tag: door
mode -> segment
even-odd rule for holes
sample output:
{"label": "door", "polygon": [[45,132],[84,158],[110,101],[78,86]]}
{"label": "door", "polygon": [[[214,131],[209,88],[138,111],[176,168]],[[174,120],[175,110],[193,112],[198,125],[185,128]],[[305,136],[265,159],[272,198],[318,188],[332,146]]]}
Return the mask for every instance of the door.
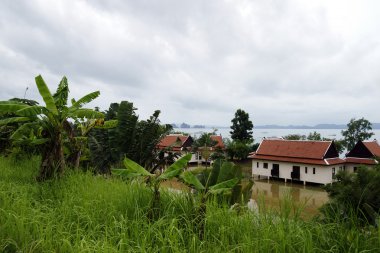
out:
{"label": "door", "polygon": [[293,171],[291,172],[291,176],[292,180],[300,180],[300,166],[293,166]]}

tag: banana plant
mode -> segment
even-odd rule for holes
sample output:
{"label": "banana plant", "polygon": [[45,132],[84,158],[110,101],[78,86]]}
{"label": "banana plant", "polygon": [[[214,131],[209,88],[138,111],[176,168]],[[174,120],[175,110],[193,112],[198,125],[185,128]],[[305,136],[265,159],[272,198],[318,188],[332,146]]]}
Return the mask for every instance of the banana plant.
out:
{"label": "banana plant", "polygon": [[34,145],[43,145],[42,154],[42,158],[39,175],[37,179],[41,181],[51,178],[58,173],[59,175],[63,173],[65,168],[65,161],[63,151],[63,142],[65,137],[73,137],[73,129],[70,120],[83,119],[96,119],[105,118],[102,113],[89,109],[83,108],[84,105],[94,100],[100,95],[99,91],[92,92],[77,100],[71,99],[71,106],[67,106],[69,90],[67,78],[63,77],[59,84],[55,94],[52,94],[41,75],[35,78],[36,85],[45,105],[30,105],[16,101],[0,101],[0,113],[12,113],[14,117],[7,118],[0,120],[0,125],[5,125],[17,122],[23,124],[12,134],[11,139],[15,141],[22,139],[31,131],[40,131],[41,135],[35,135],[36,138],[32,140]]}
{"label": "banana plant", "polygon": [[135,162],[127,158],[124,159],[124,164],[127,169],[112,169],[113,174],[123,176],[129,178],[144,177],[147,179],[148,185],[152,187],[153,192],[153,196],[150,209],[148,213],[148,218],[152,220],[156,220],[160,215],[160,185],[163,181],[171,179],[180,175],[191,159],[191,154],[187,154],[176,161],[165,170],[162,173],[158,171],[153,174],[143,167]]}
{"label": "banana plant", "polygon": [[180,179],[186,184],[195,189],[199,193],[200,201],[197,213],[196,222],[200,238],[203,239],[205,230],[206,208],[207,208],[206,204],[208,199],[212,196],[223,196],[228,198],[230,204],[241,201],[244,202],[249,194],[245,193],[252,188],[253,183],[250,179],[248,183],[242,181],[242,171],[241,167],[234,164],[234,163],[225,161],[221,159],[217,159],[210,170],[206,169],[196,175],[191,171],[185,171],[180,175]]}

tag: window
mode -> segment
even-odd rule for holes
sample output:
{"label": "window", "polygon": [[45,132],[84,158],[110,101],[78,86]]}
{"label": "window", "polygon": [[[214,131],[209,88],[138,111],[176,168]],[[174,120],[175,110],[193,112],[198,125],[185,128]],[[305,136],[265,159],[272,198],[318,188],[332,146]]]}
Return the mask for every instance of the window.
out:
{"label": "window", "polygon": [[257,168],[259,168],[259,162],[257,162]]}
{"label": "window", "polygon": [[335,175],[335,167],[333,167],[332,170],[332,175]]}
{"label": "window", "polygon": [[353,170],[353,172],[357,172],[357,167],[354,167]]}
{"label": "window", "polygon": [[316,170],[317,169],[313,168],[313,174],[316,174]]}
{"label": "window", "polygon": [[308,167],[305,167],[305,173],[306,175],[308,171]]}
{"label": "window", "polygon": [[266,169],[268,169],[268,163],[263,163],[263,167]]}

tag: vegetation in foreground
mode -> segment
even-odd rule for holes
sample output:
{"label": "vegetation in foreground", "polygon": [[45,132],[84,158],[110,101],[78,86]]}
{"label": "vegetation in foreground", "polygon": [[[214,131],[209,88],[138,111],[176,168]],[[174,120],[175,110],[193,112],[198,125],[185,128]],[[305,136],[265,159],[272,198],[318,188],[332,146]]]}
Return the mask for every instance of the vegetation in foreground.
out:
{"label": "vegetation in foreground", "polygon": [[302,221],[288,203],[277,213],[260,210],[258,215],[254,213],[229,211],[227,206],[219,206],[211,200],[206,204],[208,208],[204,239],[200,240],[194,229],[194,207],[189,195],[174,193],[169,190],[162,190],[161,195],[162,212],[159,219],[153,222],[147,218],[152,197],[151,191],[146,187],[137,183],[127,183],[115,178],[107,178],[77,171],[69,172],[60,180],[52,180],[37,184],[34,179],[38,173],[40,160],[36,158],[14,164],[10,159],[0,157],[0,251],[5,252],[174,252],[357,252],[361,251],[376,252],[380,250],[379,228],[371,227],[348,226],[335,222]]}

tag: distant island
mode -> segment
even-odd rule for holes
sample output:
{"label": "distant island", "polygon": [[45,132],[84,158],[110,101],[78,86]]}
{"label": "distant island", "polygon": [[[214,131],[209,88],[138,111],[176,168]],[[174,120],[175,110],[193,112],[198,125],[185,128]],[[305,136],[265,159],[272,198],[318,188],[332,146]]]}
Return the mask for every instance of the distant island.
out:
{"label": "distant island", "polygon": [[[285,126],[277,125],[260,125],[254,127],[257,129],[346,129],[348,125],[344,124],[318,124],[313,126],[299,125],[289,125]],[[372,129],[380,129],[380,123],[373,123],[372,125]]]}
{"label": "distant island", "polygon": [[[269,125],[255,125],[254,128],[257,129],[346,129],[348,125],[344,124],[318,124],[313,126],[301,125],[285,125],[287,126],[281,125],[271,124]],[[184,123],[183,123],[178,126],[177,124],[173,123],[171,124],[174,128],[214,128],[221,129],[230,128],[229,126],[199,125],[195,125],[191,126],[190,124]],[[376,130],[380,129],[380,123],[372,123],[372,129]]]}

